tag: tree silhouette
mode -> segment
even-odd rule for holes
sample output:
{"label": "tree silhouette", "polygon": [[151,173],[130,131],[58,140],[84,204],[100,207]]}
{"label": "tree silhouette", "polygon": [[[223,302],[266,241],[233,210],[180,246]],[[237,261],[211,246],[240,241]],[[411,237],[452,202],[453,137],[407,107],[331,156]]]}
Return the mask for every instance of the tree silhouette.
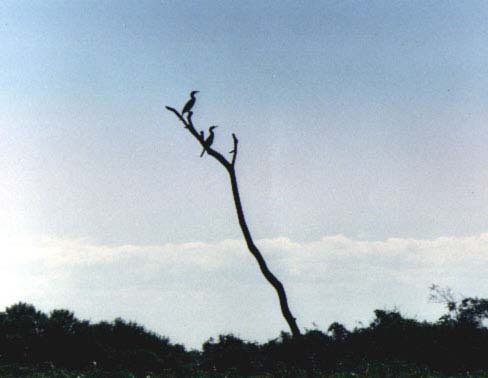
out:
{"label": "tree silhouette", "polygon": [[[181,113],[174,108],[166,106],[166,109],[174,113],[185,127],[201,145],[204,151],[210,156],[216,159],[225,169],[229,175],[233,198],[239,224],[241,229],[249,251],[255,258],[263,275],[275,290],[279,298],[280,306],[282,314],[288,324],[293,336],[297,337],[301,335],[300,330],[297,325],[296,320],[290,311],[286,294],[284,287],[280,280],[270,271],[263,256],[255,244],[246,221],[238,187],[237,177],[235,167],[238,151],[238,140],[235,134],[232,134],[233,142],[233,149],[229,153],[233,155],[230,161],[217,151],[211,147],[213,139],[213,126],[209,129],[210,135],[206,140],[203,131],[198,132],[195,127],[192,120],[193,113],[191,109],[195,103],[193,95],[192,98],[185,106]],[[188,114],[185,120],[183,114]],[[187,105],[191,102],[191,106]]]}
{"label": "tree silhouette", "polygon": [[[243,340],[233,335],[221,335],[204,343],[201,351],[188,351],[181,345],[171,343],[168,339],[147,330],[141,325],[118,318],[110,322],[91,323],[86,320],[78,320],[71,311],[54,309],[49,316],[29,304],[19,302],[0,313],[0,377],[127,377],[157,376],[162,377],[240,377],[259,376],[288,378],[334,376],[401,377],[488,376],[488,360],[485,355],[488,344],[488,329],[484,323],[488,315],[488,298],[470,298],[454,299],[458,317],[452,318],[455,313],[448,307],[448,313],[434,323],[404,317],[396,310],[376,310],[370,324],[349,330],[340,323],[333,323],[325,333],[317,329],[307,331],[299,337],[293,337],[290,333],[282,332],[280,336],[263,344]],[[441,288],[441,292],[452,292]]]}
{"label": "tree silhouette", "polygon": [[437,285],[433,284],[430,288],[431,293],[429,298],[432,302],[444,304],[449,312],[443,316],[438,320],[444,324],[452,324],[456,323],[459,325],[476,327],[480,328],[483,327],[483,323],[488,317],[488,299],[473,297],[463,297],[460,299],[456,299],[456,297],[450,288],[443,288]]}

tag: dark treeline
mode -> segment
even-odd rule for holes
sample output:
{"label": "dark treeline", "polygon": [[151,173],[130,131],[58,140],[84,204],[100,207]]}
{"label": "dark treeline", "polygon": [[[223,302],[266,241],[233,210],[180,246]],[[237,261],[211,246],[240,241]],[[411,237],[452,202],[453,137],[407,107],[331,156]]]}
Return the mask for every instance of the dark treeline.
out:
{"label": "dark treeline", "polygon": [[138,324],[118,319],[112,322],[93,323],[76,319],[72,312],[64,310],[54,310],[48,315],[36,310],[31,304],[19,303],[9,307],[0,314],[0,366],[33,371],[48,371],[52,369],[64,369],[68,371],[95,371],[107,373],[125,371],[141,377],[150,374],[171,374],[175,376],[192,376],[194,372],[215,375],[232,373],[238,376],[256,375],[266,373],[276,376],[311,376],[315,373],[321,373],[365,371],[376,366],[387,365],[392,369],[414,366],[418,369],[445,374],[454,374],[477,371],[488,371],[488,330],[483,323],[488,317],[488,299],[467,298],[457,301],[444,298],[448,312],[435,323],[405,318],[397,311],[376,310],[374,320],[367,326],[349,330],[339,323],[333,323],[326,332],[311,329],[298,339],[283,332],[280,337],[262,344],[245,341],[231,335],[220,336],[217,340],[211,339],[203,344],[202,351],[187,351],[183,346],[170,343],[168,339],[148,331]]}

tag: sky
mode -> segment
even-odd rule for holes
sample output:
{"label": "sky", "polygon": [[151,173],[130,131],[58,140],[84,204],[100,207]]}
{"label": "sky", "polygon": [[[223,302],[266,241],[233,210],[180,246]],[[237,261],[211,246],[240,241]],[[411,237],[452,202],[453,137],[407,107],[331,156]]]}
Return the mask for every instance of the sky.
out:
{"label": "sky", "polygon": [[432,319],[442,313],[440,306],[427,301],[429,284],[449,285],[458,294],[488,296],[484,275],[488,264],[488,110],[488,4],[483,1],[307,1],[49,1],[3,1],[0,5],[0,261],[3,286],[10,289],[0,295],[0,307],[24,300],[46,311],[61,307],[73,310],[78,317],[99,320],[124,316],[190,347],[198,347],[209,337],[230,331],[244,338],[262,341],[279,335],[287,327],[280,315],[275,295],[243,246],[226,174],[211,157],[199,158],[200,148],[164,106],[183,107],[191,90],[199,90],[193,119],[200,130],[218,124],[214,147],[225,153],[231,149],[233,132],[239,137],[238,178],[249,226],[264,255],[287,289],[291,307],[301,328],[326,327],[336,320],[351,326],[371,320],[373,309],[397,307],[409,315]]}

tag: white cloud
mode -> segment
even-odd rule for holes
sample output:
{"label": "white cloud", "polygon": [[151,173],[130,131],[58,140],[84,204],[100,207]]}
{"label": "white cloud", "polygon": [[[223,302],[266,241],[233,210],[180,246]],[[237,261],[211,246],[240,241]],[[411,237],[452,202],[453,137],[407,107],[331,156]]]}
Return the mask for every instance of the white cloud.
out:
{"label": "white cloud", "polygon": [[[80,318],[109,319],[119,316],[132,319],[187,345],[197,346],[207,338],[222,332],[235,332],[243,337],[261,340],[275,336],[286,327],[281,318],[275,294],[260,275],[258,267],[241,240],[229,240],[213,243],[194,242],[190,243],[141,246],[133,245],[112,246],[95,244],[83,239],[61,240],[51,238],[25,239],[4,239],[0,241],[0,283],[3,287],[0,304],[6,306],[20,300],[31,302],[44,310],[62,307],[74,310]],[[311,327],[313,321],[324,329],[333,321],[341,321],[351,326],[357,321],[369,321],[375,308],[396,306],[409,315],[436,317],[444,310],[437,305],[427,303],[428,286],[432,283],[448,286],[466,295],[488,296],[488,233],[466,237],[445,237],[429,240],[391,238],[383,241],[354,240],[341,235],[323,237],[319,241],[304,243],[294,242],[287,238],[263,239],[258,244],[273,270],[287,288],[291,306],[302,327]]]}

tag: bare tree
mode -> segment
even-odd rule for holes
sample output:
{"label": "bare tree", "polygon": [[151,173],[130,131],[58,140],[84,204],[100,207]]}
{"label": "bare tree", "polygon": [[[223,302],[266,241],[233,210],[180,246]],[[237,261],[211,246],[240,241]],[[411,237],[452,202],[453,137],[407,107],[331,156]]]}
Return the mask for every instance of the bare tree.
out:
{"label": "bare tree", "polygon": [[300,330],[297,325],[296,320],[290,311],[284,287],[280,281],[269,269],[264,258],[254,242],[246,221],[239,192],[235,167],[238,151],[238,140],[235,134],[232,134],[233,144],[233,148],[230,152],[232,157],[230,161],[219,152],[215,150],[211,147],[213,141],[214,131],[214,125],[209,130],[210,133],[206,139],[203,131],[198,132],[195,127],[192,120],[193,113],[191,110],[195,102],[195,95],[197,91],[191,92],[191,98],[184,107],[181,113],[174,108],[167,106],[166,109],[174,113],[185,127],[201,145],[203,149],[202,156],[205,151],[210,156],[216,159],[225,169],[229,175],[233,198],[239,224],[241,229],[249,251],[255,258],[263,275],[275,290],[279,298],[280,306],[282,314],[289,326],[293,336],[297,337],[301,335]]}

